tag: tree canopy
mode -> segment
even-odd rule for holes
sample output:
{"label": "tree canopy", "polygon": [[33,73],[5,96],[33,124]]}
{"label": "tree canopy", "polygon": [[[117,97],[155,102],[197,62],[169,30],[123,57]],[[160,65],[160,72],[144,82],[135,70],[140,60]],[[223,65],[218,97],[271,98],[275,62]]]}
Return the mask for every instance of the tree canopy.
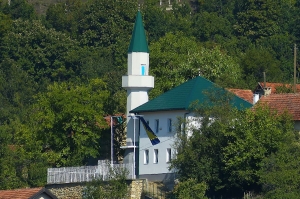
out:
{"label": "tree canopy", "polygon": [[150,61],[152,65],[151,71],[156,78],[156,86],[153,91],[154,92],[162,93],[188,80],[200,75],[212,81],[220,82],[220,85],[232,87],[232,86],[236,86],[241,78],[241,71],[239,66],[233,58],[222,52],[219,46],[208,48],[201,46],[199,42],[197,42],[195,38],[186,36],[181,32],[174,34],[168,33],[158,41],[151,44],[150,49],[151,54]]}
{"label": "tree canopy", "polygon": [[[295,155],[300,152],[297,146],[298,141],[297,137],[294,133],[293,124],[291,118],[286,114],[278,114],[267,107],[262,105],[257,107],[253,110],[239,111],[223,103],[219,104],[220,100],[213,107],[200,106],[197,112],[200,115],[194,120],[201,123],[200,127],[188,129],[185,131],[191,131],[192,135],[189,138],[186,133],[179,132],[175,146],[177,153],[176,158],[171,162],[171,167],[178,171],[180,181],[184,181],[195,178],[197,183],[206,183],[208,187],[207,194],[210,197],[242,197],[244,193],[251,192],[255,194],[261,193],[262,189],[265,189],[267,195],[273,192],[282,191],[284,185],[279,185],[279,182],[288,178],[289,172],[294,172],[295,167],[289,165],[294,163],[294,159],[289,159],[287,164],[281,161],[275,162],[292,144],[295,148],[288,150]],[[290,192],[296,193],[299,188],[293,187]],[[276,171],[282,172],[282,176],[275,176]],[[289,169],[283,172],[282,167]],[[271,186],[274,182],[278,187]],[[275,179],[270,179],[272,175]],[[273,169],[268,170],[269,166]]]}
{"label": "tree canopy", "polygon": [[99,152],[99,141],[103,129],[107,128],[102,117],[105,115],[105,106],[107,102],[109,94],[107,90],[104,82],[99,79],[95,79],[90,81],[88,85],[83,85],[81,86],[70,83],[55,83],[49,86],[46,92],[36,96],[36,102],[32,107],[30,127],[32,128],[35,135],[43,144],[45,153],[47,153],[50,159],[49,162],[56,166],[64,166],[79,165],[83,164],[86,158],[91,157],[96,157]]}

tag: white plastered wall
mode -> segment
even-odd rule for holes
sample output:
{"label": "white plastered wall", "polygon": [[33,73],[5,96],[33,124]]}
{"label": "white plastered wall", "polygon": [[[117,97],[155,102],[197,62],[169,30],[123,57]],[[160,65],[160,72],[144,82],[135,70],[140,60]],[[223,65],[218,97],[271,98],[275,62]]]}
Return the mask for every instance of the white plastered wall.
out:
{"label": "white plastered wall", "polygon": [[[173,173],[173,171],[169,171],[168,167],[171,164],[167,162],[167,149],[171,147],[172,158],[174,158],[174,153],[175,153],[173,144],[175,139],[175,133],[178,126],[177,117],[185,118],[184,117],[190,118],[192,114],[188,114],[187,111],[182,110],[180,111],[168,111],[141,113],[144,117],[145,121],[149,121],[149,126],[154,132],[160,140],[159,144],[153,146],[150,141],[141,123],[140,129],[139,148],[139,175],[163,174],[164,173]],[[149,149],[149,163],[145,165],[144,158],[144,151]],[[158,163],[154,163],[154,149],[158,149]],[[155,131],[155,120],[159,119],[159,131],[157,134]],[[172,132],[169,132],[168,127],[168,119],[172,119]]]}

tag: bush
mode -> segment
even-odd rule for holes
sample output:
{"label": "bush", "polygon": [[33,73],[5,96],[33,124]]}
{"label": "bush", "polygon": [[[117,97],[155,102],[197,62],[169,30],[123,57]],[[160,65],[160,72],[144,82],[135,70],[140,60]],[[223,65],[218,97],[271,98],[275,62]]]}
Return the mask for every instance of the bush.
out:
{"label": "bush", "polygon": [[206,183],[203,182],[199,183],[194,179],[188,179],[187,181],[181,182],[175,186],[173,193],[176,199],[207,199],[207,197],[205,195],[206,189],[207,191],[207,187]]}
{"label": "bush", "polygon": [[87,186],[84,191],[83,195],[83,199],[108,199],[106,198],[115,199],[123,199],[128,197],[128,186],[126,182],[126,177],[129,171],[125,168],[117,168],[111,167],[109,171],[109,176],[107,180],[108,181],[105,181],[101,178],[96,179],[91,182],[87,184]]}

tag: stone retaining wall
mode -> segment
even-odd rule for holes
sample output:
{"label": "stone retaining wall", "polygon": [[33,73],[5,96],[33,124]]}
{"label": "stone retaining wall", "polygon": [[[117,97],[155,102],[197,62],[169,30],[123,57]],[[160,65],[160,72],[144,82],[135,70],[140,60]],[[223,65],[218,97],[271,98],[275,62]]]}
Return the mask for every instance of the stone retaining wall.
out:
{"label": "stone retaining wall", "polygon": [[85,186],[85,183],[71,183],[67,184],[56,184],[46,185],[45,187],[49,190],[56,196],[59,198],[57,199],[82,199],[82,193]]}
{"label": "stone retaining wall", "polygon": [[[49,184],[44,187],[51,191],[54,195],[58,197],[58,199],[82,199],[82,195],[84,188],[86,185],[86,183],[70,183],[66,184]],[[127,182],[129,186],[129,199],[141,199],[143,190],[143,187],[145,187],[145,183],[147,183],[145,179],[139,179],[135,180],[128,180]]]}
{"label": "stone retaining wall", "polygon": [[136,180],[131,180],[129,185],[130,191],[129,193],[130,199],[141,199],[143,191],[144,186],[145,188],[145,183],[147,183],[146,179],[138,179]]}

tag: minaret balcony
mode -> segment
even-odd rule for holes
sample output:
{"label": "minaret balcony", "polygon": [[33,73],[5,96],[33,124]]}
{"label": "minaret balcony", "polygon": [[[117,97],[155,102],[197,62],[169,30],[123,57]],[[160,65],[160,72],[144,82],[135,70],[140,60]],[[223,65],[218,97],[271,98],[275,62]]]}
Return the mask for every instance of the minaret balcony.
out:
{"label": "minaret balcony", "polygon": [[122,76],[122,87],[126,89],[128,88],[129,89],[139,88],[140,89],[145,88],[147,90],[153,88],[154,88],[154,77],[152,76],[133,75],[128,75],[130,76]]}

